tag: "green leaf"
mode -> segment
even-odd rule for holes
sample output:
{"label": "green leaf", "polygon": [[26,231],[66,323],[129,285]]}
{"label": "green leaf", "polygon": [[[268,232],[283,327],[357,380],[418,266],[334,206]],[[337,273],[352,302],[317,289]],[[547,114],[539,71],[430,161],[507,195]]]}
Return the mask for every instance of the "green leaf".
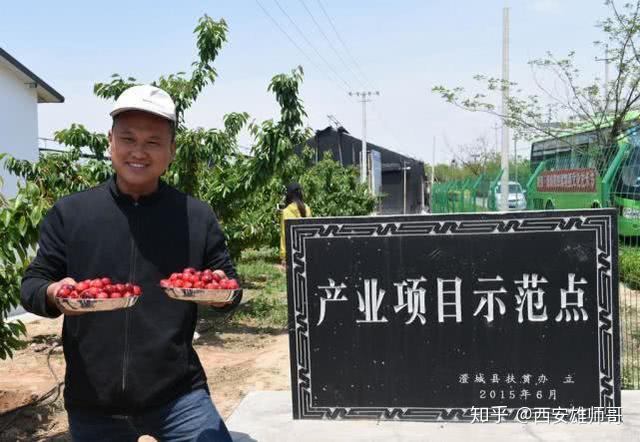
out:
{"label": "green leaf", "polygon": [[33,208],[33,209],[29,214],[29,219],[31,223],[31,227],[37,228],[39,224],[42,219],[42,210],[40,206],[37,206]]}
{"label": "green leaf", "polygon": [[26,219],[22,214],[19,218],[18,223],[18,230],[20,234],[20,235],[24,236],[26,233],[27,227],[27,223]]}
{"label": "green leaf", "polygon": [[3,209],[1,215],[0,213],[0,218],[4,227],[7,228],[9,227],[11,220],[11,213],[9,209]]}

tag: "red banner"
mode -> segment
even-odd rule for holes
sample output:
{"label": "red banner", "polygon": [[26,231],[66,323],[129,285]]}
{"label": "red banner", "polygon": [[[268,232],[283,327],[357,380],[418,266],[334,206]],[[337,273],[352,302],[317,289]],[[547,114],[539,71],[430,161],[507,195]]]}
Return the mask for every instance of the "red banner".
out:
{"label": "red banner", "polygon": [[541,192],[596,192],[596,170],[589,168],[587,169],[570,169],[542,172],[537,179],[537,190]]}

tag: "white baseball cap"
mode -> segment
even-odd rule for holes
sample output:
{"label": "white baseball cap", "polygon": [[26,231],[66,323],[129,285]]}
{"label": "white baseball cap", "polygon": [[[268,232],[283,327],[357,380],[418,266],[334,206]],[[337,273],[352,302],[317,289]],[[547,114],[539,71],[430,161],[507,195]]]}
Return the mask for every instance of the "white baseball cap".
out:
{"label": "white baseball cap", "polygon": [[161,89],[150,85],[137,85],[129,88],[122,92],[116,101],[113,110],[109,113],[113,117],[125,111],[137,110],[151,113],[176,123],[176,118],[175,105],[172,99],[168,93]]}

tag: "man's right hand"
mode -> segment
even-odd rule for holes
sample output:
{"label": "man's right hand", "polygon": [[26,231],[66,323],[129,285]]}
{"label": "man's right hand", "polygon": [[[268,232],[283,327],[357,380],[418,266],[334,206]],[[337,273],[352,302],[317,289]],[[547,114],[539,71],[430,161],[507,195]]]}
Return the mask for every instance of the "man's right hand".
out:
{"label": "man's right hand", "polygon": [[55,298],[56,294],[60,289],[64,285],[70,284],[71,285],[76,285],[77,283],[73,278],[67,277],[59,281],[51,284],[47,287],[46,297],[48,305],[53,308],[59,310],[62,314],[71,316],[78,315],[85,313],[85,312],[73,310],[68,309],[63,306],[59,305],[55,302]]}

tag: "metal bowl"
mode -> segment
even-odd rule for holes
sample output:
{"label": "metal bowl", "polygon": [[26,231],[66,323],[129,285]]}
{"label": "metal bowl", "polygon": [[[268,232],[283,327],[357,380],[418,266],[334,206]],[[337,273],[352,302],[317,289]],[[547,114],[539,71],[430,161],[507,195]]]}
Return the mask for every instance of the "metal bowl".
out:
{"label": "metal bowl", "polygon": [[80,298],[64,298],[56,297],[55,299],[57,306],[63,306],[65,309],[85,312],[108,311],[132,307],[137,301],[139,297],[137,296],[131,296],[122,298],[102,299]]}
{"label": "metal bowl", "polygon": [[198,301],[209,302],[228,303],[233,301],[238,294],[242,292],[242,289],[207,289],[189,288],[167,287],[162,287],[162,290],[170,297],[174,299],[186,301]]}

